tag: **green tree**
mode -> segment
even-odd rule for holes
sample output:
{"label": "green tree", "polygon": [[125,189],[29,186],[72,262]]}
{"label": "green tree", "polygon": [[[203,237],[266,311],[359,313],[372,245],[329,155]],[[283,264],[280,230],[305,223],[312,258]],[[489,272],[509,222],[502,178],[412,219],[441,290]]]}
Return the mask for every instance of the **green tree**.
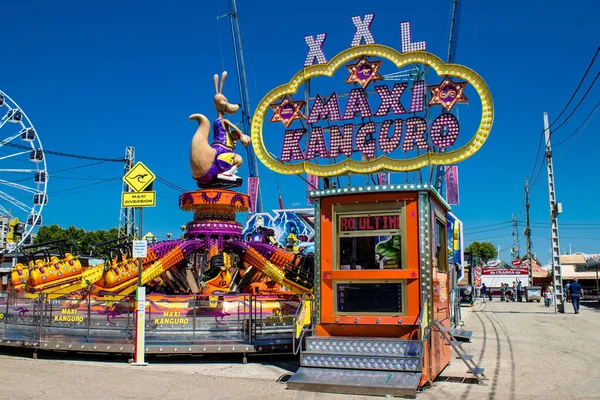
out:
{"label": "green tree", "polygon": [[473,256],[475,258],[484,262],[484,263],[491,259],[496,258],[498,254],[496,248],[492,243],[488,242],[481,242],[473,241],[464,251],[470,252]]}
{"label": "green tree", "polygon": [[102,230],[86,231],[83,229],[72,226],[66,229],[54,224],[49,226],[42,226],[38,231],[37,235],[34,239],[34,244],[38,244],[50,241],[69,238],[75,241],[81,254],[89,254],[91,245],[113,239],[118,238],[118,229],[112,228],[109,230]]}

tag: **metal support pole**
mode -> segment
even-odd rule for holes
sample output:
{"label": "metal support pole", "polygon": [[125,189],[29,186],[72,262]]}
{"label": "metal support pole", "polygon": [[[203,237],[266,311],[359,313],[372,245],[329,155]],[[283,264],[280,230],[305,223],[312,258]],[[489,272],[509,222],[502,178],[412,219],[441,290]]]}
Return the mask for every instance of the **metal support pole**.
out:
{"label": "metal support pole", "polygon": [[597,298],[599,302],[600,300],[600,283],[598,280],[598,263],[596,263],[596,300]]}
{"label": "metal support pole", "polygon": [[543,114],[544,124],[545,146],[545,153],[547,164],[547,170],[549,193],[551,233],[552,258],[551,258],[553,274],[553,287],[556,298],[555,305],[555,312],[564,313],[564,295],[562,279],[562,269],[560,259],[560,250],[559,241],[558,222],[557,218],[559,213],[559,207],[556,198],[551,145],[551,135],[548,122],[548,116],[545,111]]}
{"label": "metal support pole", "polygon": [[529,262],[528,276],[529,280],[529,286],[533,286],[533,278],[532,274],[533,268],[533,263],[531,249],[532,249],[531,234],[530,219],[530,215],[529,210],[530,210],[528,181],[526,178],[525,187],[526,209],[526,224],[525,235],[527,239],[527,255]]}
{"label": "metal support pole", "polygon": [[[138,287],[142,287],[142,259],[138,258],[137,262],[138,266],[138,276],[137,283]],[[139,208],[139,235],[140,241],[143,237],[143,208]]]}
{"label": "metal support pole", "polygon": [[[251,111],[247,81],[245,69],[245,63],[243,55],[242,43],[238,17],[236,0],[231,0],[231,12],[226,15],[230,18],[230,23],[234,49],[234,54],[237,72],[239,93],[240,95],[240,102],[242,106],[242,127],[245,134],[250,135],[251,125]],[[259,177],[257,158],[254,151],[253,147],[250,145],[246,147],[250,177]],[[262,212],[262,198],[259,186],[257,194],[256,212]]]}
{"label": "metal support pole", "polygon": [[[119,229],[119,236],[125,236],[134,235],[135,221],[135,208],[121,208],[120,216]],[[135,151],[134,147],[128,146],[126,150],[124,162],[124,176],[128,173],[133,166],[135,161]],[[131,192],[132,190],[127,183],[123,182],[122,192]]]}

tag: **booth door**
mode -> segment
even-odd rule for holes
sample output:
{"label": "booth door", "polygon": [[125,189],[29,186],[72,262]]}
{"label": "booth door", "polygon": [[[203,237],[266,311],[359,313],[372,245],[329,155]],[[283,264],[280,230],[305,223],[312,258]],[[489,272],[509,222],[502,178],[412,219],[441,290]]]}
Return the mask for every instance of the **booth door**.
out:
{"label": "booth door", "polygon": [[[443,327],[450,328],[450,308],[448,263],[447,240],[447,227],[445,214],[438,210],[434,211],[434,236],[432,240],[434,248],[434,260],[432,269],[433,295],[432,309],[433,319],[439,321]],[[451,355],[451,348],[444,340],[441,332],[434,330],[432,348],[432,361],[433,377],[437,376],[445,367],[449,363]]]}

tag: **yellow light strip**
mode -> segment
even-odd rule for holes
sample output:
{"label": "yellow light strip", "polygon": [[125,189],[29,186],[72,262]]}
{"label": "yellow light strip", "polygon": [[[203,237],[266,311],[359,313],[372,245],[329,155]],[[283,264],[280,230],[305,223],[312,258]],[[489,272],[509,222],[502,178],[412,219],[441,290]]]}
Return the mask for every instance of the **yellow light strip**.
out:
{"label": "yellow light strip", "polygon": [[[317,64],[306,68],[297,73],[288,83],[277,87],[269,92],[260,102],[253,117],[251,132],[253,147],[258,158],[267,168],[282,174],[295,174],[306,173],[323,177],[334,176],[350,172],[367,174],[385,170],[396,172],[416,170],[429,165],[449,165],[465,160],[479,150],[488,137],[493,123],[494,110],[490,91],[484,80],[474,71],[464,66],[456,64],[446,64],[435,55],[422,51],[401,53],[394,49],[383,45],[372,44],[353,47],[338,54],[326,64]],[[273,158],[266,149],[262,134],[263,123],[271,104],[287,94],[296,94],[303,81],[320,76],[330,77],[344,64],[360,56],[376,56],[391,61],[399,68],[412,64],[424,64],[433,68],[440,77],[447,75],[464,79],[476,90],[481,100],[482,108],[481,120],[477,131],[473,138],[461,148],[445,153],[434,153],[428,152],[420,156],[408,159],[395,159],[385,156],[366,161],[347,159],[336,164],[320,165],[308,161],[294,164],[285,164]]]}

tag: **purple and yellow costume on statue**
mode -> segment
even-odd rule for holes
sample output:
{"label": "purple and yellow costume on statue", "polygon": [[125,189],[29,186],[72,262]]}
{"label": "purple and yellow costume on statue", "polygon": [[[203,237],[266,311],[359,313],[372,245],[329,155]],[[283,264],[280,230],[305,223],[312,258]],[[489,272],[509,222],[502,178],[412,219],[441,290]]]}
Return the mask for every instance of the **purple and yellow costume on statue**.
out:
{"label": "purple and yellow costume on statue", "polygon": [[199,186],[212,183],[218,174],[229,170],[233,165],[235,143],[227,129],[224,126],[222,122],[222,118],[218,118],[213,123],[213,144],[210,146],[216,150],[215,158],[211,167],[203,177],[199,178],[195,178]]}

